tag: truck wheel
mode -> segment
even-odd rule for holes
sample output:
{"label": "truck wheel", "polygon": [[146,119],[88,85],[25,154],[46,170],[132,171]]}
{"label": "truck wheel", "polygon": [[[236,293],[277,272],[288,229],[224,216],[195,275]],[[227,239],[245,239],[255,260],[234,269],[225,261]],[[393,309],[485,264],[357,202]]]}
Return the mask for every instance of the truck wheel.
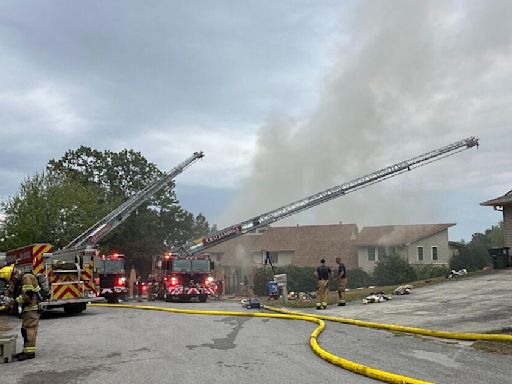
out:
{"label": "truck wheel", "polygon": [[86,309],[86,303],[78,303],[76,304],[72,304],[64,305],[64,312],[67,314],[76,314],[80,313]]}
{"label": "truck wheel", "polygon": [[204,303],[205,302],[207,301],[207,295],[199,295],[199,301]]}
{"label": "truck wheel", "polygon": [[107,298],[107,302],[110,304],[116,304],[120,301],[119,300],[117,296],[111,296]]}

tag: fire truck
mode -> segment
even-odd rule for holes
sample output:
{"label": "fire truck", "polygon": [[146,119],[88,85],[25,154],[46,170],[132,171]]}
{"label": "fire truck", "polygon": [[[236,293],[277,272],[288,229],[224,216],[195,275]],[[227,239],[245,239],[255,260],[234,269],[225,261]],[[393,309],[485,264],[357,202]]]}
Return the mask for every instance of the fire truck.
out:
{"label": "fire truck", "polygon": [[160,190],[171,183],[174,178],[199,159],[204,157],[203,152],[196,152],[191,156],[115,209],[60,250],[54,250],[50,244],[35,244],[6,252],[7,262],[16,264],[25,272],[32,272],[39,279],[42,290],[47,292],[40,306],[41,310],[63,307],[66,313],[79,313],[86,309],[86,303],[104,300],[98,296],[97,288],[93,278],[94,266],[94,256],[99,256],[99,250],[95,248],[98,242],[128,218],[131,213]]}
{"label": "fire truck", "polygon": [[43,309],[49,309],[62,307],[66,313],[78,313],[84,311],[87,303],[102,300],[97,297],[97,293],[93,278],[93,271],[94,267],[93,252],[89,251],[76,252],[66,261],[52,257],[53,245],[45,243],[37,243],[5,252],[7,264],[14,264],[23,272],[30,272],[36,275],[42,289],[42,301],[39,306]]}
{"label": "fire truck", "polygon": [[[315,194],[239,223],[235,224],[202,238],[189,245],[185,245],[178,248],[179,252],[189,257],[197,257],[210,247],[235,238],[269,225],[277,221],[305,210],[387,179],[454,154],[478,146],[480,141],[475,137],[470,137],[425,153],[410,159],[395,164]],[[164,273],[165,257],[160,265],[156,266],[157,272],[166,277],[167,296],[175,291],[174,285],[179,286],[186,286],[187,280],[179,284],[179,276],[174,270],[169,274]],[[196,284],[195,279],[192,284]],[[175,279],[173,284],[173,275]]]}
{"label": "fire truck", "polygon": [[216,287],[212,273],[214,267],[214,263],[208,254],[204,254],[192,256],[185,256],[170,252],[166,252],[163,256],[157,256],[153,258],[153,274],[157,280],[160,288],[157,298],[167,301],[189,301],[194,298],[198,298],[199,302],[206,302],[208,296],[216,294]]}
{"label": "fire truck", "polygon": [[95,274],[97,281],[99,296],[104,297],[108,303],[117,303],[121,300],[126,302],[128,295],[128,291],[125,273],[124,255],[116,253],[112,253],[112,254],[99,256],[95,256]]}

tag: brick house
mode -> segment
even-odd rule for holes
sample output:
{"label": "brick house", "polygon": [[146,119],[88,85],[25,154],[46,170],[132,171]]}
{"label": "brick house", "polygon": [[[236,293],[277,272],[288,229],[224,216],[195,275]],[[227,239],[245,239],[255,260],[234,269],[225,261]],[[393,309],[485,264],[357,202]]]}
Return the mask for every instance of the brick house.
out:
{"label": "brick house", "polygon": [[504,195],[491,200],[485,201],[479,205],[486,206],[491,206],[498,211],[502,211],[503,216],[504,232],[504,239],[505,247],[509,247],[512,248],[512,190]]}
{"label": "brick house", "polygon": [[262,266],[264,259],[262,255],[262,251],[268,251],[273,264],[277,266],[293,265],[298,266],[318,266],[321,258],[325,258],[328,265],[334,267],[336,257],[341,256],[347,268],[351,269],[357,267],[357,257],[355,243],[358,233],[357,224],[336,224],[334,225],[313,225],[289,227],[268,227],[259,229],[254,233],[249,233],[236,239],[224,242],[207,250],[216,265],[215,270],[217,279],[224,280],[224,293],[233,294],[243,293],[244,282],[251,286],[255,269]]}
{"label": "brick house", "polygon": [[422,225],[396,225],[364,227],[360,232],[356,240],[358,266],[368,272],[372,272],[378,261],[383,260],[387,257],[393,254],[397,254],[407,260],[409,264],[422,265],[426,264],[439,265],[448,265],[453,252],[449,249],[448,234],[448,228],[456,224],[426,224]]}

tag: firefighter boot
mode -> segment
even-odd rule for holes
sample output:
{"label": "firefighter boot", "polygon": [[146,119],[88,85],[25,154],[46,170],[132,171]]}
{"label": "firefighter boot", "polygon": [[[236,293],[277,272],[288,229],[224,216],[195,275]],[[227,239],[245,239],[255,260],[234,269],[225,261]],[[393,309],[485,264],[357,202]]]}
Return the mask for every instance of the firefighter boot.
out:
{"label": "firefighter boot", "polygon": [[23,352],[17,356],[19,362],[24,360],[31,359],[35,358],[35,353],[29,353]]}
{"label": "firefighter boot", "polygon": [[322,307],[323,309],[327,309],[327,302],[322,302]]}
{"label": "firefighter boot", "polygon": [[316,303],[316,309],[318,310],[322,309],[322,307],[321,303]]}
{"label": "firefighter boot", "polygon": [[345,306],[346,304],[344,300],[340,300],[338,304],[338,306]]}

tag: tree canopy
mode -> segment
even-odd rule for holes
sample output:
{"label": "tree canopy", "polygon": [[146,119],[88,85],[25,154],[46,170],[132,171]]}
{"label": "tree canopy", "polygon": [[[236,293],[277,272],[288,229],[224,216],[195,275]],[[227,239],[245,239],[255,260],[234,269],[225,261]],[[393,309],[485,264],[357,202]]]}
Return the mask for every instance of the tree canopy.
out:
{"label": "tree canopy", "polygon": [[[52,243],[58,249],[64,246],[122,203],[164,174],[153,164],[147,161],[140,152],[125,149],[119,152],[101,151],[82,146],[77,149],[67,151],[62,158],[50,160],[45,171],[24,180],[15,196],[9,199],[1,206],[6,218],[0,229],[0,252],[38,242]],[[104,253],[114,250],[124,253],[127,267],[135,266],[141,273],[146,274],[150,272],[152,256],[163,252],[167,246],[179,245],[207,234],[210,230],[208,222],[202,214],[196,216],[185,210],[179,205],[174,192],[174,184],[172,183],[142,205],[121,225],[99,242],[99,247]]]}

